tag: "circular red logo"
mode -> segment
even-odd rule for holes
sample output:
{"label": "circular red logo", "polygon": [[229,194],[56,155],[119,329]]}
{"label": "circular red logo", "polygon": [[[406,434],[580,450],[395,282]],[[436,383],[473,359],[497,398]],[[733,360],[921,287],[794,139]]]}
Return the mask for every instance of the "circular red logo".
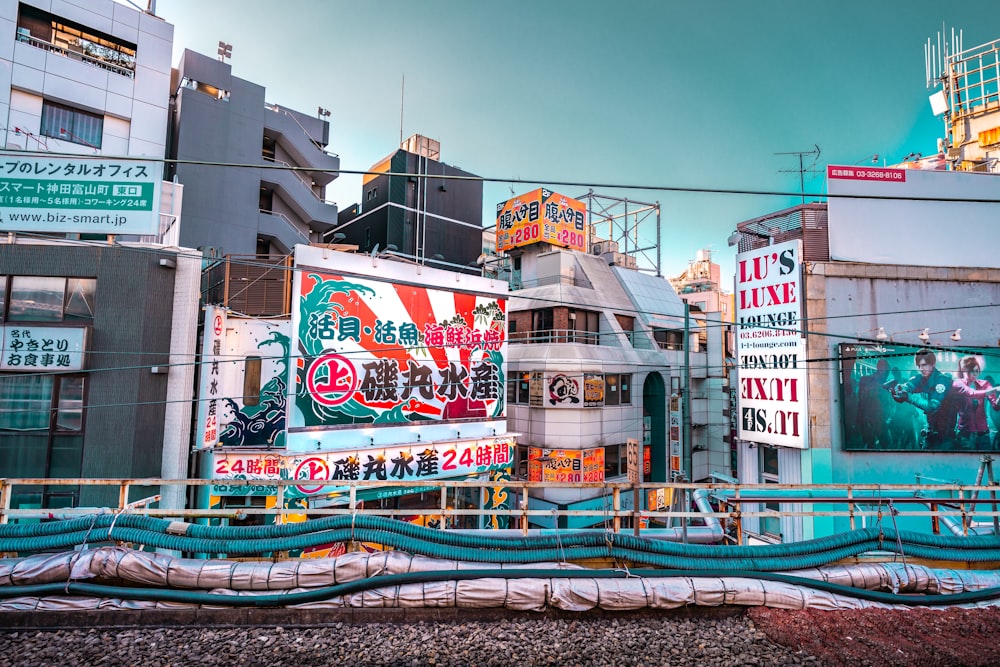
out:
{"label": "circular red logo", "polygon": [[307,388],[314,400],[326,406],[337,406],[349,401],[358,385],[358,379],[354,365],[346,358],[337,354],[325,354],[314,360],[307,370],[306,379]]}
{"label": "circular red logo", "polygon": [[223,320],[222,315],[217,314],[214,318],[214,332],[216,336],[222,335],[223,330]]}
{"label": "circular red logo", "polygon": [[[324,459],[314,457],[303,460],[297,467],[294,474],[294,479],[325,481],[329,480],[330,472],[328,464]],[[301,492],[305,494],[315,493],[322,489],[324,485],[314,486],[300,486],[295,487]]]}

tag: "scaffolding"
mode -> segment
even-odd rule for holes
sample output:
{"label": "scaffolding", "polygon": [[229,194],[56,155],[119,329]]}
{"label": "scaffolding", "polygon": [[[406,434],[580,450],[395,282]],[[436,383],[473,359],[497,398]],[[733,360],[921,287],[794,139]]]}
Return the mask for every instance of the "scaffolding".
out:
{"label": "scaffolding", "polygon": [[591,250],[603,240],[617,244],[617,252],[635,258],[635,269],[662,277],[660,241],[661,235],[661,207],[659,202],[645,202],[595,193],[591,190],[575,199],[586,202]]}

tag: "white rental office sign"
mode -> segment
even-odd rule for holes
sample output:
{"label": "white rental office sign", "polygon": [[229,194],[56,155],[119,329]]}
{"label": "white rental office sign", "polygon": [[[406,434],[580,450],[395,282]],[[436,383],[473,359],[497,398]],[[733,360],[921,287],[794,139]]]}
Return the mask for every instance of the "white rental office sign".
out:
{"label": "white rental office sign", "polygon": [[69,157],[38,153],[10,153],[0,156],[0,231],[152,235],[158,233],[162,167],[161,162],[83,156]]}
{"label": "white rental office sign", "polygon": [[737,254],[736,296],[738,375],[738,411],[739,439],[787,447],[806,448],[806,365],[805,344],[801,332],[802,303],[801,242],[796,240]]}

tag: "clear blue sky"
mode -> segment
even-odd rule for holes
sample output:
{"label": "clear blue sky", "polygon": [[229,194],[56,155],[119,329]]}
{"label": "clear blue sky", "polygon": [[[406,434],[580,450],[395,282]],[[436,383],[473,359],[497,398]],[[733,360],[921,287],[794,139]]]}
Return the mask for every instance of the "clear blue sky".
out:
{"label": "clear blue sky", "polygon": [[[343,169],[366,169],[399,146],[401,82],[405,74],[404,137],[417,132],[441,141],[441,160],[487,178],[532,180],[525,184],[487,183],[484,188],[484,223],[492,220],[496,203],[544,184],[573,197],[592,187],[597,193],[662,204],[663,271],[668,277],[682,272],[699,248],[711,248],[725,275],[732,273],[733,252],[726,240],[737,222],[798,203],[798,196],[699,194],[611,188],[620,184],[798,193],[797,160],[774,153],[822,149],[817,168],[868,161],[876,153],[891,165],[912,151],[933,154],[944,127],[930,109],[925,81],[924,43],[945,27],[963,30],[966,49],[1000,37],[1000,0],[714,0],[710,1],[472,0],[157,0],[157,14],[175,26],[174,65],[183,47],[213,55],[220,40],[233,44],[233,74],[266,87],[268,101],[311,114],[320,106],[331,110],[331,151],[339,153]],[[327,193],[344,208],[360,199],[360,177],[342,176]],[[807,173],[806,192],[822,193],[825,178]],[[557,186],[560,181],[594,185]]]}

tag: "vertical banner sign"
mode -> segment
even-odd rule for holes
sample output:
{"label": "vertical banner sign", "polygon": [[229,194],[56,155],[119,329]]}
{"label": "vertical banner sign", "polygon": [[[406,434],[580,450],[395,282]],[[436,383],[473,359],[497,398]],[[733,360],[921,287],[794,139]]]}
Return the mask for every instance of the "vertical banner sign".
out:
{"label": "vertical banner sign", "polygon": [[195,449],[213,448],[219,441],[220,430],[219,425],[219,406],[222,390],[222,379],[220,373],[220,360],[222,353],[222,346],[226,325],[225,310],[217,306],[207,305],[205,311],[203,341],[199,377],[198,424]]}
{"label": "vertical banner sign", "polygon": [[641,481],[639,463],[639,444],[637,439],[627,439],[626,443],[627,461],[627,477],[629,482],[633,484],[639,484]]}
{"label": "vertical banner sign", "polygon": [[773,245],[737,255],[736,297],[738,374],[739,437],[744,440],[795,448],[806,448],[806,369],[805,346],[800,329],[802,313],[801,242],[797,240]]}
{"label": "vertical banner sign", "polygon": [[673,393],[670,398],[669,425],[670,472],[679,472],[681,465],[681,442],[680,438],[681,424],[680,397]]}

